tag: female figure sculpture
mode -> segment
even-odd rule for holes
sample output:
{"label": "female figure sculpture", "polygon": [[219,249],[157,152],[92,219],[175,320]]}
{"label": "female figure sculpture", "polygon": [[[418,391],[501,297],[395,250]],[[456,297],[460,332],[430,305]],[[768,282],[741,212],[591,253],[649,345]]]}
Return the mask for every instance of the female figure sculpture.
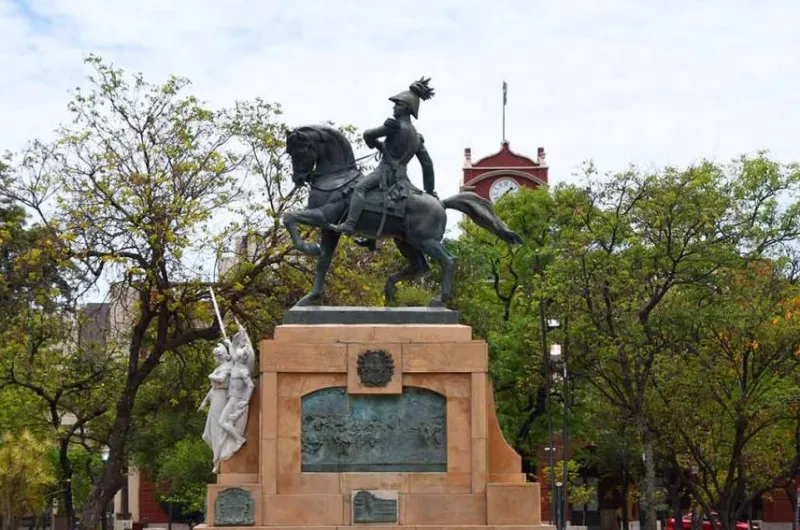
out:
{"label": "female figure sculpture", "polygon": [[228,436],[223,446],[222,458],[227,459],[240,449],[245,442],[244,433],[248,418],[249,402],[255,387],[252,377],[252,373],[254,366],[254,352],[248,336],[244,328],[240,327],[240,331],[233,337],[233,364],[230,375],[227,402],[221,414],[220,421],[221,426]]}
{"label": "female figure sculpture", "polygon": [[254,368],[255,354],[249,337],[243,326],[237,322],[239,330],[230,340],[226,339],[215,346],[214,355],[218,364],[217,368],[208,376],[212,386],[197,411],[202,411],[206,404],[210,404],[203,439],[213,450],[213,472],[219,472],[220,462],[231,458],[242,446],[246,440],[244,436],[248,418],[249,402],[255,388],[252,376]]}
{"label": "female figure sculpture", "polygon": [[204,432],[202,438],[211,448],[213,452],[214,472],[218,470],[220,458],[220,451],[227,435],[220,424],[221,415],[228,401],[228,389],[231,371],[233,367],[231,354],[232,346],[230,341],[226,339],[216,345],[213,351],[214,356],[217,362],[217,367],[208,377],[211,387],[197,410],[202,411],[206,404],[210,405]]}

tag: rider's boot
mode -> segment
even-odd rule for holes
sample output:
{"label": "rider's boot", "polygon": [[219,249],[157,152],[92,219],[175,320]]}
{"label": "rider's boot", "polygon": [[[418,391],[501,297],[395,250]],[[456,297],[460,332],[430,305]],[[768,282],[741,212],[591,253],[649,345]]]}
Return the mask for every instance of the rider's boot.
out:
{"label": "rider's boot", "polygon": [[354,195],[350,205],[347,218],[343,223],[330,225],[330,229],[337,232],[351,234],[355,234],[356,225],[363,210],[363,203],[357,195]]}

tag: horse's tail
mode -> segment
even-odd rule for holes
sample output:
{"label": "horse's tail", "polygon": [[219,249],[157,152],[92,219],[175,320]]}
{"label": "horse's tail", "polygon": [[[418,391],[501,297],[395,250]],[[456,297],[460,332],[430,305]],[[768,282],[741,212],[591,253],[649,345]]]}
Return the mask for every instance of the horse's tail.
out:
{"label": "horse's tail", "polygon": [[504,241],[511,244],[522,244],[523,240],[519,235],[509,229],[507,225],[495,214],[492,203],[473,192],[463,192],[443,200],[442,203],[446,209],[453,209],[464,213],[478,225],[499,237]]}

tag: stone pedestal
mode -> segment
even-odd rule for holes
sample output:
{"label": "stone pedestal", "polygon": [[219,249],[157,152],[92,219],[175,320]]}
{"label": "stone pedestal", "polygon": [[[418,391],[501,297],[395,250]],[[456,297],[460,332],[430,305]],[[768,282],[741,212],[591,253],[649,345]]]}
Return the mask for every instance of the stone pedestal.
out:
{"label": "stone pedestal", "polygon": [[[217,483],[208,487],[207,526],[268,527],[275,530],[372,526],[426,527],[435,530],[458,527],[551,529],[541,524],[539,484],[526,482],[519,455],[504,441],[495,413],[491,387],[487,379],[488,356],[486,342],[472,340],[470,327],[456,324],[315,324],[304,316],[304,323],[278,326],[274,339],[261,342],[259,392],[252,403],[245,448],[223,465]],[[253,504],[241,500],[241,489],[249,494]],[[422,318],[431,321],[429,311]]]}

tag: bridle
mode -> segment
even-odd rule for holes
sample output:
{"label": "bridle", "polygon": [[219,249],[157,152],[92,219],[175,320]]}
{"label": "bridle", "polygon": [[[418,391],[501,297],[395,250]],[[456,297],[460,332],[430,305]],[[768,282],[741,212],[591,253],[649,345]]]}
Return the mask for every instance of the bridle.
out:
{"label": "bridle", "polygon": [[[351,163],[345,165],[335,166],[329,170],[321,173],[314,171],[308,172],[303,184],[306,184],[314,191],[327,192],[331,192],[339,190],[345,187],[358,178],[360,174],[356,172],[352,177],[336,187],[328,188],[324,188],[314,185],[312,180],[316,178],[333,175],[347,171],[357,169],[357,163],[363,160],[373,157],[378,160],[381,153],[371,153],[356,159]],[[302,185],[295,186],[301,187]]]}

